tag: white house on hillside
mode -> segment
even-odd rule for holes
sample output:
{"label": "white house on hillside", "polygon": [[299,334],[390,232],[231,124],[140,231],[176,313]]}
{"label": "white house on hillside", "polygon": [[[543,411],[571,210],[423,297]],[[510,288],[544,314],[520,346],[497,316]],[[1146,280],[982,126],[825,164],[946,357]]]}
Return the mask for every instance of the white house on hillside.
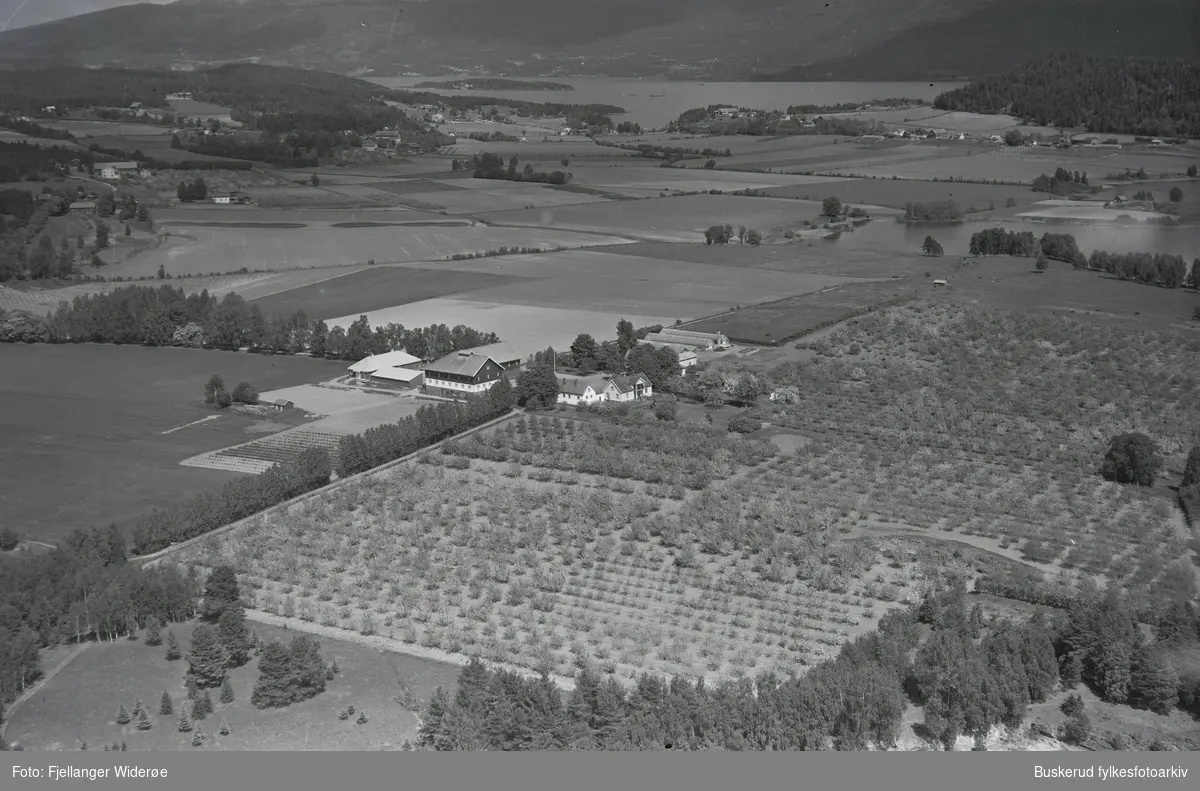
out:
{"label": "white house on hillside", "polygon": [[96,166],[97,174],[100,179],[107,180],[118,180],[123,176],[137,175],[140,171],[140,167],[138,163],[133,161],[125,162],[103,163]]}
{"label": "white house on hillside", "polygon": [[559,376],[558,383],[557,403],[570,405],[591,404],[605,400],[603,394],[608,382],[602,377],[563,377]]}
{"label": "white house on hillside", "polygon": [[613,376],[604,388],[602,394],[605,401],[622,402],[627,402],[650,396],[654,393],[649,378],[640,373]]}

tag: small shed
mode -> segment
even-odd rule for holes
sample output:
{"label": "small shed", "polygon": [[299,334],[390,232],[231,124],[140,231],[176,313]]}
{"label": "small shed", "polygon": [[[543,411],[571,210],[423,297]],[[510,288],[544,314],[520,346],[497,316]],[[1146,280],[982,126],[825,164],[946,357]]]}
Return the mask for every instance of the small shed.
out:
{"label": "small shed", "polygon": [[944,279],[935,279],[932,284],[936,287],[943,287],[948,285],[948,281]]}
{"label": "small shed", "polygon": [[288,399],[278,398],[265,403],[276,411],[284,411],[294,407],[294,402]]}

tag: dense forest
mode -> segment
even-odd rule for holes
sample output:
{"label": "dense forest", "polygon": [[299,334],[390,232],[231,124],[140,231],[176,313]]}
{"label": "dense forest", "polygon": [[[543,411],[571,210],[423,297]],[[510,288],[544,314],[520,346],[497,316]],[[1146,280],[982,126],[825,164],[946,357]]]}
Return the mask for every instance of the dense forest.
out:
{"label": "dense forest", "polygon": [[475,178],[484,179],[519,181],[562,185],[570,181],[572,174],[557,170],[551,172],[537,171],[532,164],[527,163],[524,168],[519,170],[519,159],[515,156],[510,158],[507,168],[499,155],[487,152],[480,154],[473,154],[469,163]]}
{"label": "dense forest", "polygon": [[[423,328],[407,328],[395,323],[373,329],[364,315],[347,329],[336,327],[329,329],[323,320],[309,320],[303,310],[288,316],[266,316],[258,307],[232,292],[219,299],[205,291],[189,295],[165,283],[159,286],[132,285],[119,287],[110,292],[77,296],[72,302],[62,302],[56,311],[46,319],[25,315],[25,320],[39,325],[39,335],[53,343],[81,343],[88,342],[239,350],[244,348],[265,353],[293,354],[303,352],[331,359],[359,360],[371,354],[402,350],[422,359],[432,359],[463,349],[497,343],[500,337],[464,326],[433,325]],[[22,340],[1,334],[0,341]]]}
{"label": "dense forest", "polygon": [[85,150],[55,145],[38,145],[21,141],[11,142],[0,141],[0,182],[18,182],[28,180],[39,180],[67,172],[72,161],[76,160],[90,167],[95,162],[91,152]]}
{"label": "dense forest", "polygon": [[1011,69],[938,96],[933,105],[942,110],[1011,114],[1037,125],[1064,127],[1085,126],[1090,132],[1200,138],[1200,59],[1176,59],[1099,57],[1074,54],[1059,54],[1031,59]]}
{"label": "dense forest", "polygon": [[1032,232],[1007,231],[999,227],[995,227],[978,232],[972,235],[969,246],[969,254],[974,255],[984,255],[1031,256],[1035,255],[1038,249],[1038,244]]}
{"label": "dense forest", "polygon": [[[784,680],[771,674],[710,686],[677,677],[668,682],[645,674],[631,691],[587,668],[580,670],[573,692],[565,696],[544,676],[533,681],[509,672],[491,672],[475,660],[462,671],[454,697],[438,689],[424,714],[420,734],[421,747],[438,750],[705,750],[851,750],[895,745],[909,703],[924,705],[924,722],[915,729],[928,740],[948,748],[960,736],[983,737],[992,727],[1021,725],[1030,704],[1043,701],[1053,692],[1086,683],[1105,700],[1165,712],[1177,706],[1199,714],[1200,676],[1177,676],[1168,661],[1173,654],[1195,650],[1200,643],[1200,621],[1185,603],[1167,609],[1154,628],[1154,641],[1148,641],[1118,597],[1089,592],[1051,620],[1040,612],[1022,621],[984,617],[978,605],[970,608],[962,583],[925,599],[919,607],[887,614],[876,631],[845,645],[838,656],[801,676]],[[1076,707],[1060,736],[1079,743],[1087,738],[1087,717]]]}
{"label": "dense forest", "polygon": [[0,708],[41,676],[37,653],[41,648],[69,641],[77,641],[91,637],[110,640],[137,630],[153,620],[163,624],[188,619],[195,614],[198,589],[194,581],[170,569],[148,570],[126,562],[127,546],[115,528],[79,530],[68,536],[59,549],[41,554],[0,555]]}
{"label": "dense forest", "polygon": [[1091,255],[1076,265],[1080,268],[1086,267],[1108,273],[1121,280],[1127,280],[1173,288],[1189,285],[1193,288],[1200,288],[1200,259],[1195,259],[1189,267],[1183,256],[1158,253],[1112,253],[1105,251],[1093,251]]}

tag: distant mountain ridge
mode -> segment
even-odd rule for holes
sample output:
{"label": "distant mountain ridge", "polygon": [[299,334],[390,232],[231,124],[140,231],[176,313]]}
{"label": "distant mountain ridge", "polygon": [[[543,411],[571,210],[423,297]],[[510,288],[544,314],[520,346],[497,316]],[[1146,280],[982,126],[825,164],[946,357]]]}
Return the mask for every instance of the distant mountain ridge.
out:
{"label": "distant mountain ridge", "polygon": [[[1096,54],[1142,55],[1155,41],[1172,52],[1196,39],[1198,10],[1171,0],[1087,0],[1086,11],[1080,0],[695,0],[245,0],[182,0],[164,5],[129,5],[0,33],[0,62],[30,66],[54,63],[159,67],[249,60],[339,72],[442,74],[479,71],[508,76],[664,76],[688,79],[922,79],[969,78],[1008,67],[1049,47],[1070,48],[1076,44]],[[124,0],[78,0],[112,5]]]}

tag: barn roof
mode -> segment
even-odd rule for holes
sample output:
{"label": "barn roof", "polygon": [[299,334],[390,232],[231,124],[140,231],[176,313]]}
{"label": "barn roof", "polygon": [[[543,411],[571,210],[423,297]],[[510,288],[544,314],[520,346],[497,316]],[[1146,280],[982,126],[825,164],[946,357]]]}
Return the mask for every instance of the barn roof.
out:
{"label": "barn roof", "polygon": [[378,369],[370,373],[371,378],[408,383],[409,383],[422,376],[424,372],[416,369],[395,367]]}
{"label": "barn roof", "polygon": [[420,359],[404,351],[393,351],[367,357],[349,366],[348,370],[353,373],[360,373],[369,374],[384,368],[392,368],[411,365],[422,362]]}
{"label": "barn roof", "polygon": [[464,376],[476,376],[491,357],[486,354],[478,354],[473,351],[468,350],[449,354],[425,366],[425,371],[440,374],[448,374]]}
{"label": "barn roof", "polygon": [[558,393],[581,396],[585,394],[589,387],[596,393],[601,392],[608,382],[602,377],[558,377]]}

